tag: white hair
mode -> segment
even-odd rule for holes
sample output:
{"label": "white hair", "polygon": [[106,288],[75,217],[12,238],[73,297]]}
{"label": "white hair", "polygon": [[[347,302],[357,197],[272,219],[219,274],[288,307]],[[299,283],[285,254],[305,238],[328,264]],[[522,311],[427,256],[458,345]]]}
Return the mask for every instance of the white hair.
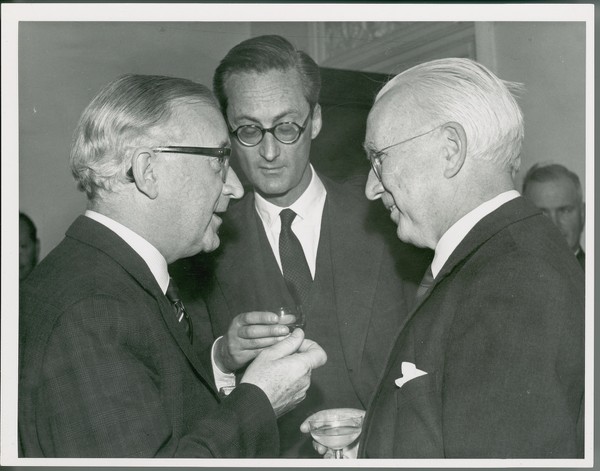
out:
{"label": "white hair", "polygon": [[467,151],[470,158],[491,161],[499,164],[514,174],[518,171],[524,130],[522,113],[513,95],[524,90],[521,84],[501,80],[481,64],[468,59],[456,58],[445,58],[417,65],[397,75],[386,84],[376,96],[375,103],[390,91],[402,89],[404,95],[413,98],[420,108],[420,114],[431,120],[432,124],[452,121],[462,124],[467,136]]}
{"label": "white hair", "polygon": [[150,146],[159,144],[166,138],[169,120],[177,113],[177,106],[187,104],[198,104],[218,109],[217,102],[208,88],[203,85],[189,80],[173,77],[129,74],[121,77],[105,86],[84,110],[74,134],[70,158],[71,170],[80,190],[85,192],[89,200],[94,200],[101,192],[113,192],[121,185],[128,184],[127,172],[131,165],[131,158],[136,146],[143,145]]}

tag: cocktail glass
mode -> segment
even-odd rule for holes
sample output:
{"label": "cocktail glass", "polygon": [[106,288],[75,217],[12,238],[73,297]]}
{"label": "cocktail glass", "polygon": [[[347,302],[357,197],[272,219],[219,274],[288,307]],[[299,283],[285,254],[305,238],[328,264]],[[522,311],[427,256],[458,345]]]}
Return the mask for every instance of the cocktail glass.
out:
{"label": "cocktail glass", "polygon": [[343,408],[336,409],[328,409],[317,412],[308,418],[309,425],[311,434],[314,440],[333,451],[335,459],[343,459],[343,448],[353,443],[360,435],[365,412],[359,409]]}

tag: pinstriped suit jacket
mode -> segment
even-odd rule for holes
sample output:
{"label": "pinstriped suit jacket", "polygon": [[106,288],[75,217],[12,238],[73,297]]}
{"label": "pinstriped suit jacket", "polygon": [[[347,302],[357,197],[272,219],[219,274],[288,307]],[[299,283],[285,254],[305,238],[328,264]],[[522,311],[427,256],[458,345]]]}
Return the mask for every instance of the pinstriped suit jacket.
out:
{"label": "pinstriped suit jacket", "polygon": [[275,456],[278,452],[278,436],[275,415],[265,394],[256,386],[243,384],[221,402],[213,384],[208,351],[200,352],[189,344],[185,333],[176,322],[172,308],[144,262],[124,241],[103,225],[82,216],[70,227],[65,238],[32,273],[22,288],[20,296],[20,343],[19,432],[22,457],[248,457]]}

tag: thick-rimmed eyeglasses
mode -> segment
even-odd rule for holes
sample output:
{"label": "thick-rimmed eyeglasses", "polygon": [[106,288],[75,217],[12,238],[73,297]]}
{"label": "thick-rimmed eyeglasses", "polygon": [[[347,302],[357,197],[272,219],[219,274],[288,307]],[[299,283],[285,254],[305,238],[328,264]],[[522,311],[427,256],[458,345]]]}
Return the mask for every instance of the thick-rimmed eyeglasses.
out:
{"label": "thick-rimmed eyeglasses", "polygon": [[[220,171],[223,183],[226,182],[229,165],[229,161],[231,154],[231,148],[225,147],[200,147],[178,146],[168,146],[164,147],[158,147],[152,148],[152,151],[156,153],[172,153],[198,155],[208,157],[217,158],[221,167]],[[134,181],[132,168],[130,168],[126,175],[130,181]]]}
{"label": "thick-rimmed eyeglasses", "polygon": [[230,133],[235,136],[240,143],[247,147],[252,147],[258,145],[263,139],[266,132],[270,133],[280,142],[284,144],[293,144],[298,141],[307,126],[308,121],[312,113],[312,110],[308,115],[303,124],[299,125],[294,122],[282,122],[270,128],[263,128],[257,125],[252,124],[248,125],[243,125],[234,130],[230,129]]}
{"label": "thick-rimmed eyeglasses", "polygon": [[382,169],[382,156],[386,154],[389,149],[413,140],[426,135],[438,129],[444,125],[442,124],[430,130],[412,137],[390,145],[383,148],[379,150],[370,149],[366,149],[367,153],[367,157],[375,174],[379,181],[381,181]]}

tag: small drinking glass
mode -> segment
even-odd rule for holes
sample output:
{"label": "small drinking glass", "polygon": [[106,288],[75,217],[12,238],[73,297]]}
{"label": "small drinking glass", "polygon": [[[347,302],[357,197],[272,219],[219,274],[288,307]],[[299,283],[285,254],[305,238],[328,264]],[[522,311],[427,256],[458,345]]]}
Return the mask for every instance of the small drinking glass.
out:
{"label": "small drinking glass", "polygon": [[311,434],[314,440],[333,451],[335,459],[343,459],[343,448],[351,444],[360,436],[362,429],[362,425],[365,412],[359,409],[341,408],[339,409],[328,409],[320,411],[310,416],[308,420]]}
{"label": "small drinking glass", "polygon": [[305,328],[305,317],[301,306],[282,306],[273,311],[278,315],[279,319],[279,324],[285,325],[289,328],[290,334],[297,327],[301,328]]}

